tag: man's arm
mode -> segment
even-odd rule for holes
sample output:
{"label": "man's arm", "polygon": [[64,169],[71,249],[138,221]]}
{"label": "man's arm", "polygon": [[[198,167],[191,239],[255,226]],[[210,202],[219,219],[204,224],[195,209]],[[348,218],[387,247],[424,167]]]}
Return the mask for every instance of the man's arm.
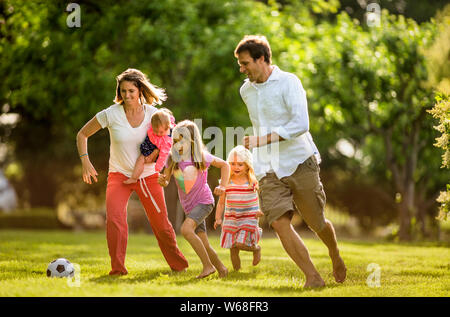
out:
{"label": "man's arm", "polygon": [[279,142],[285,140],[284,138],[279,135],[275,132],[270,133],[272,134],[268,134],[264,136],[245,136],[243,139],[243,145],[248,149],[250,149],[270,144],[275,142]]}
{"label": "man's arm", "polygon": [[278,142],[295,138],[309,131],[309,118],[308,114],[306,94],[298,77],[292,74],[287,81],[283,97],[290,114],[290,119],[284,126],[275,127],[271,129],[272,132],[263,136],[246,136],[243,140],[243,145],[249,149],[266,145],[276,142]]}

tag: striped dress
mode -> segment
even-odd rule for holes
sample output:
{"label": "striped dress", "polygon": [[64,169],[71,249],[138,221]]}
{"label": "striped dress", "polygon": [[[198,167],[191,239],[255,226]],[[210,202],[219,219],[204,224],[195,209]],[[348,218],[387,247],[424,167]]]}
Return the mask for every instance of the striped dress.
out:
{"label": "striped dress", "polygon": [[262,234],[262,230],[258,225],[258,219],[255,212],[259,211],[259,203],[257,193],[250,187],[248,182],[242,185],[234,184],[231,180],[226,189],[226,198],[224,220],[222,224],[221,241],[221,247],[226,248],[231,248],[236,242],[244,244],[248,246],[255,246],[259,241]]}

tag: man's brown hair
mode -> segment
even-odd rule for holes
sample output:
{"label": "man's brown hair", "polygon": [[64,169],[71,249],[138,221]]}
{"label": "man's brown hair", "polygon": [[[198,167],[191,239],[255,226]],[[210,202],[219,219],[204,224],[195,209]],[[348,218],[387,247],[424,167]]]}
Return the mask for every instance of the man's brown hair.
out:
{"label": "man's brown hair", "polygon": [[264,55],[264,60],[267,64],[271,64],[271,57],[272,55],[270,46],[268,41],[265,36],[253,35],[246,35],[239,43],[236,48],[234,52],[235,57],[239,57],[237,55],[247,50],[254,61]]}

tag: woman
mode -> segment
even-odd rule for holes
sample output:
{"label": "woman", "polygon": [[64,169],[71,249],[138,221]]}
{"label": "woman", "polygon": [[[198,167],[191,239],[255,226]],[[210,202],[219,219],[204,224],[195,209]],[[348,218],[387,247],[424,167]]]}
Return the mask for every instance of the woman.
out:
{"label": "woman", "polygon": [[176,236],[172,226],[168,219],[163,189],[158,183],[158,174],[155,170],[155,163],[146,161],[143,173],[138,182],[131,184],[122,183],[132,175],[133,169],[140,152],[140,145],[144,140],[149,127],[152,114],[157,110],[153,105],[162,103],[166,98],[164,90],[151,84],[143,73],[135,69],[128,69],[116,78],[117,82],[115,104],[97,113],[77,134],[77,147],[82,164],[83,176],[83,181],[92,185],[92,178],[96,183],[98,174],[89,159],[87,148],[87,139],[101,129],[107,127],[110,135],[110,150],[109,169],[106,193],[106,229],[109,252],[111,259],[111,268],[110,275],[124,275],[128,273],[125,267],[125,259],[128,236],[127,213],[126,207],[133,190],[137,193],[144,207],[152,228],[164,257],[173,271],[184,271],[188,266],[188,262],[177,246]]}

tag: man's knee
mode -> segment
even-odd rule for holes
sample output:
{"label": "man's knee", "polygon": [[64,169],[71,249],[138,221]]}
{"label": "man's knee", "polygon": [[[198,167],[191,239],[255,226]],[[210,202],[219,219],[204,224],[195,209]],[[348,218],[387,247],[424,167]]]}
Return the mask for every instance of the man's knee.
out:
{"label": "man's knee", "polygon": [[285,214],[280,217],[272,222],[271,225],[272,227],[277,233],[282,232],[290,227],[291,223],[291,218],[286,214]]}

